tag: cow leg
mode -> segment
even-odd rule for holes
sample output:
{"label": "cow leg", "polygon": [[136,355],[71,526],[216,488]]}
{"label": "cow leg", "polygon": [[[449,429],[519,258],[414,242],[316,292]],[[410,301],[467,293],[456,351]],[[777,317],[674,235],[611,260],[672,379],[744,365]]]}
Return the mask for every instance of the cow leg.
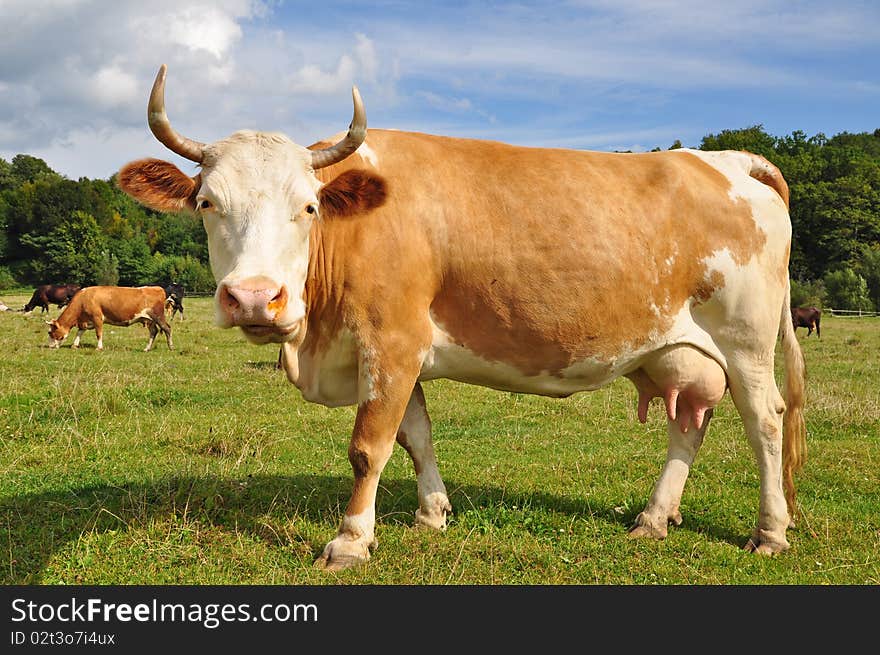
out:
{"label": "cow leg", "polygon": [[150,337],[146,346],[144,350],[146,352],[150,351],[153,346],[156,337],[159,331],[156,322],[151,322],[146,323],[148,328]]}
{"label": "cow leg", "polygon": [[171,327],[165,319],[165,314],[158,314],[155,321],[150,321],[150,343],[147,344],[147,350],[153,347],[153,342],[160,329],[165,336],[165,341],[168,345],[168,350],[174,350],[174,345],[171,341]]}
{"label": "cow leg", "polygon": [[428,415],[423,391],[420,384],[416,383],[407,405],[405,413],[396,435],[397,441],[409,454],[413,462],[417,478],[419,508],[415,514],[416,524],[440,530],[446,529],[446,514],[452,510],[445,487],[440,475],[431,438],[431,423]]}
{"label": "cow leg", "polygon": [[97,343],[96,350],[101,351],[103,350],[103,316],[94,316],[93,323],[96,334],[97,339]]}
{"label": "cow leg", "polygon": [[166,320],[164,314],[162,314],[158,317],[157,324],[159,329],[161,329],[166,338],[166,342],[168,346],[169,350],[173,350],[172,336],[172,332],[170,324]]}
{"label": "cow leg", "polygon": [[82,328],[78,327],[76,335],[73,342],[71,346],[73,348],[79,348],[80,345],[81,335],[86,331]]}
{"label": "cow leg", "polygon": [[666,461],[648,504],[636,518],[635,522],[629,533],[630,537],[650,537],[656,539],[664,539],[667,535],[669,521],[678,526],[683,522],[679,507],[684,488],[690,469],[702,443],[714,409],[708,408],[704,414],[701,428],[692,427],[683,433],[677,420],[668,420],[668,447]]}
{"label": "cow leg", "polygon": [[354,474],[353,491],[336,537],[328,543],[314,565],[329,570],[339,570],[363,563],[370,558],[370,550],[378,546],[374,535],[376,494],[380,476],[392,452],[396,435],[403,419],[418,374],[418,370],[381,369],[373,364],[377,359],[374,353],[372,357],[363,358],[360,365],[359,402],[353,433],[349,448],[349,458]]}
{"label": "cow leg", "polygon": [[729,367],[731,397],[743,421],[748,439],[757,461],[760,478],[760,495],[758,525],[744,548],[750,551],[765,554],[772,554],[784,551],[790,547],[785,534],[790,522],[783,488],[782,453],[782,418],[785,408],[785,404],[773,378],[772,357],[769,369],[763,364],[748,366]]}

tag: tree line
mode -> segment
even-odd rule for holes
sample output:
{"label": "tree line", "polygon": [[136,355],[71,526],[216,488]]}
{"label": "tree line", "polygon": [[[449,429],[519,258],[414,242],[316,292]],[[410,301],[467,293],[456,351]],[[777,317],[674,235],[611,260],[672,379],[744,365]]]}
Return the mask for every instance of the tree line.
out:
{"label": "tree line", "polygon": [[47,283],[78,283],[84,286],[99,284],[134,286],[179,282],[189,291],[213,291],[215,284],[209,268],[206,236],[200,221],[188,216],[165,214],[143,207],[121,191],[112,177],[106,180],[82,178],[72,181],[54,171],[41,159],[20,153],[8,162],[0,157],[0,288]]}
{"label": "tree line", "polygon": [[[114,177],[105,180],[82,178],[74,182],[52,170],[42,159],[21,153],[8,162],[0,157],[0,289],[52,282],[134,285],[179,282],[192,291],[213,291],[215,284],[208,265],[206,236],[200,222],[191,216],[164,214],[141,206],[117,188]],[[799,130],[780,138],[767,133],[761,125],[706,135],[698,147],[703,150],[747,150],[766,157],[780,168],[790,187],[793,240],[790,269],[793,304],[868,310],[880,309],[880,128],[872,133],[840,133],[828,139],[824,134],[809,136]],[[669,149],[682,147],[677,140]]]}

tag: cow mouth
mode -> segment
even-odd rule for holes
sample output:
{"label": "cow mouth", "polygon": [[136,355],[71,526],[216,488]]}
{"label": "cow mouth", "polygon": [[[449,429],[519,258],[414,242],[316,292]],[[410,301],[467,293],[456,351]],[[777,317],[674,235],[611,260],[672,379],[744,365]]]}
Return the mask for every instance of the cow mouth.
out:
{"label": "cow mouth", "polygon": [[287,326],[244,325],[239,326],[246,336],[258,340],[263,343],[270,342],[274,342],[278,343],[288,341],[295,337],[301,327],[301,322],[297,322]]}

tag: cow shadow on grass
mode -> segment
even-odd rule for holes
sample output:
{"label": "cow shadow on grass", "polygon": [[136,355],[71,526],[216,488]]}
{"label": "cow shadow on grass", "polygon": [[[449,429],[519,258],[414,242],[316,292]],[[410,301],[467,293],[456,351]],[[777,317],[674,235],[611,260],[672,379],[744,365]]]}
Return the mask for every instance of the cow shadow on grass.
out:
{"label": "cow shadow on grass", "polygon": [[[157,521],[183,522],[196,520],[205,525],[252,534],[316,558],[335,532],[350,495],[352,482],[350,477],[311,475],[278,476],[258,475],[239,478],[213,476],[195,477],[171,477],[150,483],[84,486],[76,489],[14,496],[0,500],[0,584],[41,584],[44,570],[54,554],[88,534],[143,527]],[[454,480],[446,480],[453,506],[453,525],[459,515],[470,512],[489,515],[500,507],[521,509],[525,512],[543,512],[593,518],[621,528],[621,539],[632,524],[645,499],[624,499],[624,507],[597,507],[594,502],[537,492],[513,495],[507,489],[485,486],[456,486]],[[389,524],[413,525],[413,514],[418,504],[415,479],[383,479],[377,499],[378,511],[377,529]],[[318,537],[309,538],[297,535],[280,536],[265,520],[268,515],[295,518],[326,525],[326,531]],[[685,528],[734,544],[741,544],[743,537],[695,516]]]}

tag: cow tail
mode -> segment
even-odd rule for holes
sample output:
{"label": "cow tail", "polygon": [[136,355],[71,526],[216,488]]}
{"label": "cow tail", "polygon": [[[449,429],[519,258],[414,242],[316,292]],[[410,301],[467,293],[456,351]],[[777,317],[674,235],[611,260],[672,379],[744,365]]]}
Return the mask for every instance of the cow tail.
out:
{"label": "cow tail", "polygon": [[750,164],[748,174],[753,178],[763,183],[772,188],[777,192],[784,202],[787,208],[789,207],[790,191],[787,183],[779,168],[762,156],[746,152],[750,160]]}
{"label": "cow tail", "polygon": [[783,485],[790,518],[793,522],[797,515],[796,494],[794,475],[803,468],[807,455],[806,427],[804,418],[806,369],[803,354],[795,334],[790,311],[790,282],[787,282],[784,302],[780,322],[780,333],[784,362],[785,411],[783,417]]}

